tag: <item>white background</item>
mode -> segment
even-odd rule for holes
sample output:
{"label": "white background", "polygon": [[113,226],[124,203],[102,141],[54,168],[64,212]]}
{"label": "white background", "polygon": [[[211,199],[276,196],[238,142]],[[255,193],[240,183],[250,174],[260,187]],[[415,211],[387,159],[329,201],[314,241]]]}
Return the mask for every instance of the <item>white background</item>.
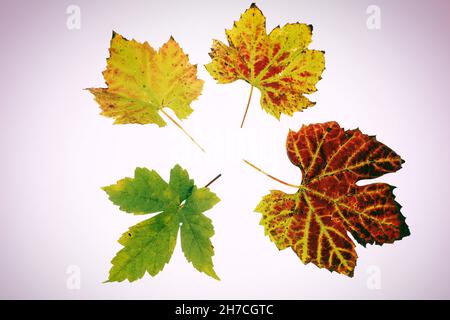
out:
{"label": "white background", "polygon": [[[2,150],[0,192],[1,298],[126,298],[164,299],[169,298],[299,299],[314,298],[450,298],[448,266],[448,198],[449,164],[448,95],[449,5],[444,1],[409,2],[377,1],[382,13],[381,30],[369,30],[366,25],[368,1],[261,1],[257,3],[266,16],[268,32],[278,24],[299,21],[314,25],[312,49],[326,50],[326,68],[316,94],[309,97],[318,105],[290,118],[283,116],[279,122],[259,107],[259,91],[255,90],[244,129],[239,128],[250,88],[244,81],[218,86],[202,66],[210,61],[208,53],[213,38],[225,41],[225,32],[249,5],[249,1],[168,1],[120,1],[91,1],[35,3],[10,1],[1,12],[0,25],[5,46],[0,54],[2,92],[0,145]],[[252,211],[260,200],[271,188],[293,193],[294,189],[278,184],[244,164],[241,159],[246,158],[281,179],[295,184],[301,181],[300,171],[287,160],[284,144],[288,129],[299,130],[300,125],[335,120],[346,129],[359,128],[392,148],[406,160],[403,170],[376,179],[397,186],[395,193],[412,235],[392,245],[357,247],[358,263],[353,279],[310,265],[305,266],[290,249],[279,252],[259,225],[260,215]],[[198,185],[203,185],[219,173],[224,175],[210,187],[223,200],[206,214],[214,221],[216,235],[212,238],[216,253],[213,259],[220,282],[196,271],[185,259],[178,244],[170,263],[155,279],[147,275],[139,282],[101,284],[107,277],[111,259],[121,247],[116,241],[127,228],[145,218],[123,213],[109,201],[100,187],[132,174],[137,165],[156,169],[165,179],[176,162],[187,169]],[[206,81],[201,98],[192,104],[195,111],[182,125],[208,150],[204,155],[173,124],[161,129],[154,125],[112,125],[113,120],[100,116],[98,107],[85,87],[102,87],[104,83],[101,73],[105,68],[112,29],[128,38],[147,41],[157,49],[173,34],[193,62],[199,64],[199,77]],[[81,7],[81,30],[68,30],[66,8],[70,3]],[[72,265],[79,266],[81,281],[80,290],[69,290],[67,268]],[[369,284],[372,269],[380,272],[380,288],[374,291]]]}

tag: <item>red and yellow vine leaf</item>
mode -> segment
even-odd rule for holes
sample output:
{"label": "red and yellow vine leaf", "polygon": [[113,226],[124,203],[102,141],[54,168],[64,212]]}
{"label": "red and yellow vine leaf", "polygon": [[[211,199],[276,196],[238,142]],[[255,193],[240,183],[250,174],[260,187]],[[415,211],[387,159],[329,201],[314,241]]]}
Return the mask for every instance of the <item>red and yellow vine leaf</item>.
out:
{"label": "red and yellow vine leaf", "polygon": [[302,173],[302,182],[297,193],[287,194],[281,191],[273,191],[264,197],[255,210],[263,214],[261,222],[266,233],[280,250],[291,247],[304,264],[311,262],[322,268],[352,276],[356,265],[357,256],[354,243],[347,233],[348,230],[355,240],[362,245],[391,243],[410,234],[393,192],[394,187],[384,183],[375,183],[362,186],[355,185],[359,180],[379,177],[386,173],[394,172],[400,169],[404,161],[394,151],[371,136],[365,135],[358,129],[345,131],[335,122],[304,126],[297,132],[289,131],[286,144],[288,157],[295,166],[299,167]]}
{"label": "red and yellow vine leaf", "polygon": [[160,112],[176,125],[196,144],[204,151],[202,147],[163,109],[170,108],[180,120],[185,119],[194,111],[190,105],[201,93],[204,81],[197,78],[197,66],[190,64],[188,57],[172,36],[157,52],[147,42],[141,43],[134,40],[128,40],[113,31],[109,50],[110,56],[107,60],[107,67],[103,75],[108,88],[92,88],[88,89],[94,96],[102,111],[101,114],[115,119],[115,124],[146,124],[153,123],[161,127],[166,126],[166,123],[159,113]]}
{"label": "red and yellow vine leaf", "polygon": [[312,26],[300,23],[287,24],[282,27],[276,27],[267,35],[265,17],[261,10],[253,3],[250,8],[241,15],[240,20],[235,22],[233,28],[226,31],[228,46],[220,41],[214,39],[210,55],[213,61],[205,66],[212,77],[222,84],[233,82],[239,79],[245,80],[252,85],[250,95],[241,128],[244,123],[254,86],[261,90],[261,105],[264,110],[279,120],[281,113],[291,116],[295,113],[315,104],[303,95],[316,92],[316,83],[321,79],[321,75],[324,69],[324,52],[308,49],[312,35]]}

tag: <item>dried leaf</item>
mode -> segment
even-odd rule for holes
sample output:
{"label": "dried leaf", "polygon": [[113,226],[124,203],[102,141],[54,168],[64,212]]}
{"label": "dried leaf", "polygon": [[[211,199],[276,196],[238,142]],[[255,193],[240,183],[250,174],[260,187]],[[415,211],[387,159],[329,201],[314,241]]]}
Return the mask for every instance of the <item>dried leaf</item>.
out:
{"label": "dried leaf", "polygon": [[299,167],[302,173],[302,182],[297,193],[287,194],[281,191],[273,191],[264,197],[255,210],[263,214],[261,222],[266,233],[280,250],[291,247],[304,264],[311,262],[322,268],[352,276],[356,265],[357,256],[354,243],[347,233],[348,230],[355,240],[362,245],[391,243],[410,234],[393,192],[394,187],[384,183],[376,183],[360,186],[356,184],[359,180],[376,178],[388,173],[398,171],[404,161],[394,151],[371,136],[366,135],[357,129],[344,131],[335,121],[326,123],[304,126],[297,132],[289,131],[286,144],[288,157],[295,166]]}
{"label": "dried leaf", "polygon": [[265,17],[256,5],[252,4],[250,8],[241,15],[240,20],[235,22],[233,28],[226,31],[229,46],[219,41],[214,39],[211,54],[212,62],[206,65],[207,70],[218,83],[229,83],[241,79],[246,81],[261,91],[261,107],[279,120],[281,113],[291,116],[294,112],[302,110],[315,104],[303,95],[308,94],[316,91],[316,83],[321,79],[321,75],[324,69],[324,52],[308,49],[312,34],[312,26],[300,23],[287,24],[282,27],[276,27],[268,35],[266,32]]}
{"label": "dried leaf", "polygon": [[146,42],[140,43],[134,40],[128,40],[113,31],[110,47],[110,56],[107,60],[107,68],[103,73],[108,88],[88,88],[93,95],[102,110],[101,114],[115,119],[115,124],[146,124],[153,123],[161,127],[166,126],[166,123],[159,113],[160,111],[173,122],[196,144],[204,151],[203,149],[163,108],[167,107],[172,110],[179,119],[186,119],[193,111],[190,105],[201,93],[204,81],[197,78],[197,66],[190,64],[187,56],[172,36],[157,52]]}

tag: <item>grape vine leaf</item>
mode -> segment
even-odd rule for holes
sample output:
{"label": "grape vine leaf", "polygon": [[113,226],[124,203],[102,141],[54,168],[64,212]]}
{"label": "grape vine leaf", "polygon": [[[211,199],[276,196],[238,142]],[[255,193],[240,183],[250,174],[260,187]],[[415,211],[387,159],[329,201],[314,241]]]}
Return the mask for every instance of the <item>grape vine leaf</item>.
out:
{"label": "grape vine leaf", "polygon": [[171,108],[179,119],[185,119],[194,111],[190,106],[191,102],[197,99],[203,88],[203,80],[197,79],[197,66],[190,64],[187,56],[172,36],[157,52],[146,42],[140,43],[135,40],[127,40],[118,33],[113,32],[109,50],[110,56],[107,60],[107,67],[103,74],[108,88],[89,88],[102,110],[101,114],[115,119],[115,124],[126,124],[130,123],[145,124],[154,123],[161,127],[167,124],[157,112],[164,107]]}
{"label": "grape vine leaf", "polygon": [[393,194],[393,186],[383,183],[374,183],[360,186],[356,184],[359,180],[376,178],[388,173],[398,171],[404,161],[392,149],[377,141],[375,137],[363,134],[359,129],[345,131],[335,121],[304,126],[298,132],[290,131],[286,140],[287,153],[291,162],[302,171],[302,182],[296,194],[288,194],[281,191],[272,191],[262,199],[254,211],[262,214],[261,225],[264,225],[265,232],[280,250],[291,247],[304,264],[311,262],[322,268],[352,277],[357,259],[354,243],[348,234],[347,230],[360,245],[391,243],[411,234]]}
{"label": "grape vine leaf", "polygon": [[301,23],[289,23],[281,27],[277,26],[268,35],[266,31],[265,18],[261,10],[253,3],[241,16],[239,21],[235,22],[232,29],[225,31],[229,46],[220,41],[214,39],[210,55],[212,61],[205,66],[212,77],[222,84],[230,83],[242,78],[251,85],[250,98],[254,86],[262,92],[260,102],[263,109],[276,118],[280,118],[281,113],[292,116],[294,112],[302,110],[315,104],[303,95],[316,92],[316,84],[320,79],[325,67],[324,51],[307,49],[312,39],[312,26]]}
{"label": "grape vine leaf", "polygon": [[182,250],[186,258],[198,270],[220,281],[214,269],[212,259],[214,251],[210,238],[214,235],[214,228],[211,220],[203,214],[221,200],[206,187],[198,188],[190,178],[187,171],[177,165],[170,171],[170,179],[168,184],[156,171],[143,168],[136,168],[134,178],[125,178],[112,185],[102,188],[108,195],[110,200],[124,212],[140,215],[154,213],[158,214],[133,226],[117,240],[123,247],[112,260],[112,268],[110,269],[108,282],[127,280],[131,282],[143,277],[146,271],[152,276],[157,275],[170,260],[175,247],[179,230],[180,234]]}

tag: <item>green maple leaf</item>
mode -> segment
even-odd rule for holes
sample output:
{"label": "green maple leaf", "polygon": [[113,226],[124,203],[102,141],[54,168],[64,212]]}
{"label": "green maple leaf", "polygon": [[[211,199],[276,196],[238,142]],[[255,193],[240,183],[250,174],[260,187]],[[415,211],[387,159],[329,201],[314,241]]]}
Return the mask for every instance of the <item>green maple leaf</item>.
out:
{"label": "green maple leaf", "polygon": [[214,229],[211,220],[203,214],[221,200],[207,187],[198,188],[190,178],[187,171],[177,165],[170,171],[170,179],[168,184],[156,171],[143,168],[136,168],[134,178],[125,178],[112,185],[101,188],[109,195],[109,199],[123,211],[137,215],[154,213],[158,214],[133,226],[117,241],[124,246],[111,261],[113,266],[110,270],[108,282],[127,280],[131,282],[143,277],[146,271],[153,276],[157,275],[170,260],[177,241],[178,232],[180,229],[181,246],[186,258],[198,270],[207,274],[215,279],[220,280],[214,270],[212,259],[214,251],[210,238],[214,235]]}

